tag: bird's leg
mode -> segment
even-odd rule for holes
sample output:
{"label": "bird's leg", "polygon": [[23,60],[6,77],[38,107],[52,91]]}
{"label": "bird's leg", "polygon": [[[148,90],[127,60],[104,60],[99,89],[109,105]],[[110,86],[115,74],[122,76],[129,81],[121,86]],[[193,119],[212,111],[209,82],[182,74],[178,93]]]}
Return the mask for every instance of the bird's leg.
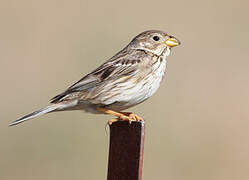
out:
{"label": "bird's leg", "polygon": [[117,118],[119,119],[113,119],[109,121],[108,120],[108,124],[112,124],[114,122],[119,121],[117,120],[129,121],[130,124],[133,121],[144,121],[143,118],[142,118],[135,114],[128,112],[118,112],[111,110],[103,108],[98,108],[96,109],[107,114],[113,115],[117,117],[119,117]]}
{"label": "bird's leg", "polygon": [[131,112],[120,112],[127,116],[135,120],[135,121],[139,121],[144,122],[144,119],[136,114],[135,114]]}
{"label": "bird's leg", "polygon": [[103,112],[107,114],[113,115],[117,117],[122,120],[129,120],[129,117],[124,114],[120,112],[118,112],[111,110],[103,108],[97,108],[97,110]]}
{"label": "bird's leg", "polygon": [[128,116],[127,116],[120,112],[118,112],[111,110],[103,108],[97,108],[97,110],[103,112],[107,114],[113,115],[117,117],[117,119],[113,119],[108,121],[109,126],[110,125],[114,122],[119,121],[117,120],[129,121],[130,124],[131,122],[135,120],[132,119]]}

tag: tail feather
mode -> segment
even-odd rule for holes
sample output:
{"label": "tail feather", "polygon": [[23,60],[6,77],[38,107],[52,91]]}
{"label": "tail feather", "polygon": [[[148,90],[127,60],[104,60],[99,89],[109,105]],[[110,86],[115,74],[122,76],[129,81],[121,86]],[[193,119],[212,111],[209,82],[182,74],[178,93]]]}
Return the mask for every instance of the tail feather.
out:
{"label": "tail feather", "polygon": [[50,106],[49,106],[33,112],[19,119],[16,119],[18,120],[12,122],[9,126],[13,126],[28,120],[42,115],[56,110],[57,109],[61,107],[57,105],[59,104],[55,104]]}

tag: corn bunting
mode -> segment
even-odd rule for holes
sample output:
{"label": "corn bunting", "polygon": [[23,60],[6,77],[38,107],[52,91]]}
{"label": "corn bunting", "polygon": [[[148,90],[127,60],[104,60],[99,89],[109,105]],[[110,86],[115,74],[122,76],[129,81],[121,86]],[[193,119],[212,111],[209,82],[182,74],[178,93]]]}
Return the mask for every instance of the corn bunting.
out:
{"label": "corn bunting", "polygon": [[[68,88],[67,90],[51,99],[50,105],[46,107],[25,116],[11,123],[10,126],[12,126],[41,115],[52,112],[68,110],[83,110],[87,112],[98,114],[110,114],[116,116],[118,120],[133,121],[143,121],[143,119],[137,115],[132,113],[122,111],[145,101],[155,93],[159,87],[165,73],[166,65],[166,59],[170,52],[172,47],[180,45],[180,41],[174,37],[162,31],[156,30],[149,30],[137,35],[126,47],[93,71]],[[110,125],[114,120],[110,120]]]}

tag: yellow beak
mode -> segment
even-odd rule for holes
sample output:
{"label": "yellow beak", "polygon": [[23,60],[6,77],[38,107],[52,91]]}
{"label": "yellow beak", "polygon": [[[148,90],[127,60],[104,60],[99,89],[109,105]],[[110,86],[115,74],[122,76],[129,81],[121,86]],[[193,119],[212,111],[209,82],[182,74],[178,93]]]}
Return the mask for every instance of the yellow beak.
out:
{"label": "yellow beak", "polygon": [[180,41],[175,38],[172,37],[172,38],[167,39],[165,42],[166,45],[170,47],[172,47],[177,46],[181,44]]}

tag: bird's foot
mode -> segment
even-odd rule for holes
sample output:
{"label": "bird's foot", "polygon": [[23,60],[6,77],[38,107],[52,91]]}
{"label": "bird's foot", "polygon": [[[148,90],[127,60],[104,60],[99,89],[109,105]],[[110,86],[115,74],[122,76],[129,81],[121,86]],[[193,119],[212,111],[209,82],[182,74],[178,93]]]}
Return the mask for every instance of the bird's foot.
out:
{"label": "bird's foot", "polygon": [[116,119],[112,119],[108,121],[109,126],[110,125],[115,122],[120,120],[123,121],[127,121],[131,124],[134,121],[140,122],[144,122],[144,119],[135,114],[134,114],[130,112],[118,112],[111,110],[110,110],[103,108],[98,108],[98,110],[107,114],[109,114],[113,115],[117,117]]}
{"label": "bird's foot", "polygon": [[136,120],[135,119],[135,118],[121,114],[120,116],[116,116],[119,118],[112,119],[108,121],[109,126],[110,125],[115,122],[120,121],[128,121],[130,125],[133,121],[138,121]]}
{"label": "bird's foot", "polygon": [[144,119],[136,114],[135,114],[131,112],[122,112],[123,114],[129,117],[130,120],[131,118],[131,121],[144,122]]}
{"label": "bird's foot", "polygon": [[133,121],[137,121],[135,118],[129,115],[125,115],[122,111],[123,116],[122,114],[119,118],[119,120],[124,121],[128,121],[130,125]]}
{"label": "bird's foot", "polygon": [[121,115],[117,118],[109,120],[108,123],[110,125],[115,122],[120,121],[128,121],[130,125],[132,122],[144,122],[144,119],[135,114],[126,112],[122,113],[124,112],[121,113],[125,115]]}
{"label": "bird's foot", "polygon": [[117,118],[109,120],[108,119],[108,123],[106,124],[111,125],[113,125],[111,124],[120,120]]}

